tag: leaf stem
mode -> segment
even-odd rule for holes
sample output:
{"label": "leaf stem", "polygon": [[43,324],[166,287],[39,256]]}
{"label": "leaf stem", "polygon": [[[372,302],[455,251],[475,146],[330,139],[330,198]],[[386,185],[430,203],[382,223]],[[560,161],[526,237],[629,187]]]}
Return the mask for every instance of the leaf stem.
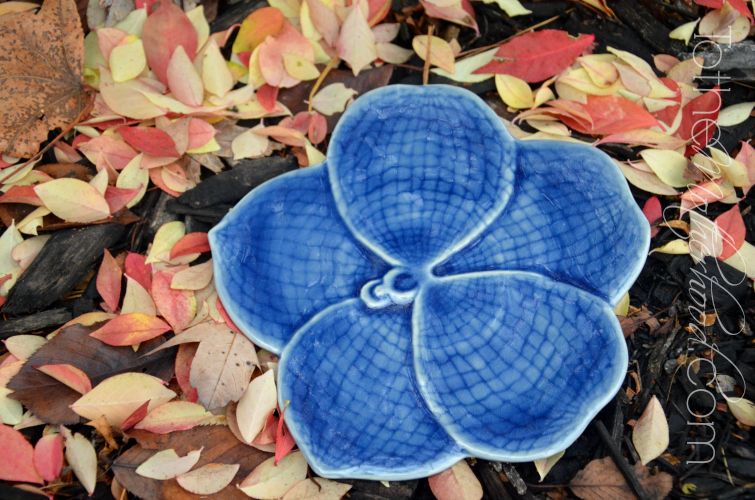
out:
{"label": "leaf stem", "polygon": [[323,70],[313,86],[313,87],[309,95],[308,110],[308,114],[312,114],[312,102],[314,97],[320,86],[330,71],[340,63],[339,57],[335,56],[331,60],[328,64]]}
{"label": "leaf stem", "polygon": [[427,85],[429,80],[429,76],[431,53],[431,49],[432,37],[434,29],[434,26],[431,24],[428,29],[427,42],[427,48],[424,67],[423,70],[423,85]]}

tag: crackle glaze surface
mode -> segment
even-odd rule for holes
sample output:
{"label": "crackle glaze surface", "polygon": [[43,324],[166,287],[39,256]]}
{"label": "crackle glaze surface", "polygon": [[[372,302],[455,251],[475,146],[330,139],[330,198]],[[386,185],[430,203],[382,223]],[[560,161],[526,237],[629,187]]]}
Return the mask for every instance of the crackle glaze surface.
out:
{"label": "crackle glaze surface", "polygon": [[626,344],[612,309],[640,273],[649,245],[649,228],[616,165],[596,148],[562,142],[513,140],[495,114],[475,94],[451,86],[396,86],[378,89],[358,98],[342,117],[332,136],[326,162],[277,177],[253,190],[210,234],[218,293],[230,317],[253,342],[279,355],[278,388],[288,427],[314,470],[325,477],[393,480],[423,477],[442,471],[466,455],[504,461],[527,461],[547,457],[569,446],[621,386],[627,365]]}

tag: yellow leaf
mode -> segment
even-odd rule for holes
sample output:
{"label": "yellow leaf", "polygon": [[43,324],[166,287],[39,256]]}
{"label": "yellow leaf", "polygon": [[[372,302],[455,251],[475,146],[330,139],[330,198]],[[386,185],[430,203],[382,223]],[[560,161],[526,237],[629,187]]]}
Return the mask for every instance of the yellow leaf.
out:
{"label": "yellow leaf", "polygon": [[185,224],[181,221],[174,221],[163,225],[158,230],[156,234],[151,248],[144,263],[149,264],[169,260],[170,251],[177,242],[186,234]]}
{"label": "yellow leaf", "polygon": [[19,401],[7,397],[14,391],[12,391],[4,387],[0,387],[0,419],[4,425],[15,425],[21,422],[23,414],[23,407]]}
{"label": "yellow leaf", "polygon": [[660,179],[669,186],[677,188],[687,187],[692,182],[682,176],[687,168],[687,160],[685,156],[672,150],[645,149],[639,154],[647,164]]}
{"label": "yellow leaf", "polygon": [[544,480],[548,473],[551,469],[564,454],[565,450],[557,453],[547,458],[534,461],[535,466],[537,471],[540,476],[540,483]]}
{"label": "yellow leaf", "polygon": [[160,379],[147,374],[130,372],[111,377],[103,381],[75,402],[71,407],[73,411],[82,416],[91,420],[105,415],[110,426],[119,426],[137,409],[146,402],[149,401],[148,411],[173,399],[177,395],[165,387]]}
{"label": "yellow leaf", "polygon": [[665,451],[669,444],[669,432],[667,420],[662,407],[655,394],[651,399],[640,418],[635,425],[633,430],[632,441],[641,459],[642,465],[644,465],[658,457]]}
{"label": "yellow leaf", "polygon": [[689,243],[684,240],[678,239],[670,242],[662,246],[657,248],[650,251],[649,254],[655,253],[659,253],[677,255],[685,255],[690,253]]}
{"label": "yellow leaf", "polygon": [[750,185],[748,175],[747,167],[741,162],[732,158],[725,152],[717,148],[711,147],[710,149],[712,159],[716,165],[720,167],[726,177],[733,186],[738,187],[745,187]]}
{"label": "yellow leaf", "polygon": [[210,495],[220,491],[231,483],[240,467],[240,464],[208,464],[203,467],[181,475],[176,476],[176,480],[181,487],[190,492],[199,495]]}
{"label": "yellow leaf", "polygon": [[522,6],[519,0],[483,0],[483,3],[489,4],[494,3],[498,5],[509,17],[513,17],[518,16],[531,14],[532,12]]}
{"label": "yellow leaf", "polygon": [[234,138],[231,144],[231,148],[234,156],[234,160],[238,160],[248,158],[256,158],[264,156],[270,143],[269,139],[253,132],[254,129],[262,128],[261,123],[253,128],[245,131]]}
{"label": "yellow leaf", "polygon": [[204,87],[202,79],[182,46],[178,45],[170,59],[167,70],[167,79],[170,90],[177,100],[188,106],[200,106],[203,104],[204,92]]}
{"label": "yellow leaf", "polygon": [[121,314],[138,313],[142,313],[151,316],[156,316],[157,312],[155,304],[149,292],[136,280],[127,277],[127,285],[122,307]]}
{"label": "yellow leaf", "polygon": [[[455,57],[450,44],[441,38],[433,36],[430,41],[430,64],[438,67],[453,74],[455,71],[454,65]],[[422,60],[426,60],[428,49],[428,39],[427,35],[418,35],[412,41],[412,46],[414,50]]]}
{"label": "yellow leaf", "polygon": [[275,466],[275,457],[271,457],[255,468],[238,487],[246,494],[251,497],[262,500],[270,500],[282,498],[296,483],[305,479],[308,465],[300,450],[284,456]]}
{"label": "yellow leaf", "polygon": [[308,162],[310,166],[319,164],[323,162],[326,158],[324,154],[323,154],[308,142],[305,145]]}
{"label": "yellow leaf", "polygon": [[534,100],[531,88],[525,81],[513,76],[505,74],[498,74],[495,78],[496,87],[499,94],[503,101],[509,106],[519,109],[529,108],[534,105]]}
{"label": "yellow leaf", "polygon": [[109,207],[103,195],[99,193],[95,187],[81,180],[69,178],[62,178],[50,181],[35,187],[34,190],[45,205],[54,215],[68,222],[79,222],[84,223],[97,221],[109,217],[110,213]]}
{"label": "yellow leaf", "polygon": [[755,426],[755,404],[749,400],[742,397],[731,397],[733,398],[726,397],[727,404],[731,412],[740,423],[750,426]]}
{"label": "yellow leaf", "polygon": [[163,480],[167,480],[190,471],[199,460],[202,449],[190,451],[185,457],[179,457],[173,448],[161,451],[152,456],[140,465],[135,471],[138,475],[152,479]]}
{"label": "yellow leaf", "polygon": [[238,402],[236,413],[237,424],[242,436],[247,443],[251,443],[263,429],[268,416],[277,407],[277,393],[273,371],[271,370],[258,377],[253,379]]}
{"label": "yellow leaf", "polygon": [[36,335],[16,335],[4,341],[6,349],[19,360],[27,360],[40,348],[48,342],[44,337]]}
{"label": "yellow leaf", "polygon": [[283,54],[283,60],[285,69],[291,77],[301,81],[314,80],[321,74],[312,62],[301,56],[294,54]]}
{"label": "yellow leaf", "polygon": [[91,496],[94,491],[97,477],[97,454],[91,442],[80,433],[72,434],[65,426],[61,426],[61,433],[65,441],[65,454],[66,460],[77,478]]}
{"label": "yellow leaf", "polygon": [[687,46],[688,45],[697,25],[700,21],[700,18],[695,21],[686,23],[679,26],[673,30],[669,34],[669,38],[679,40],[683,40]]}
{"label": "yellow leaf", "polygon": [[104,196],[106,190],[108,185],[109,175],[107,169],[104,168],[99,172],[90,180],[89,184],[93,186],[100,194]]}
{"label": "yellow leaf", "polygon": [[211,39],[205,52],[202,67],[202,80],[206,91],[217,96],[222,97],[233,88],[233,78],[217,45],[214,39]]}
{"label": "yellow leaf", "polygon": [[138,39],[135,41],[114,47],[111,52],[109,60],[109,65],[112,77],[115,82],[123,82],[135,78],[141,74],[146,67],[146,57],[142,41]]}
{"label": "yellow leaf", "polygon": [[614,313],[619,316],[622,316],[626,317],[628,313],[628,310],[630,302],[630,298],[628,292],[622,297],[622,298],[619,302],[614,308]]}
{"label": "yellow leaf", "polygon": [[190,154],[196,154],[211,153],[217,151],[221,149],[220,145],[217,142],[215,138],[213,138],[201,147],[186,151]]}
{"label": "yellow leaf", "polygon": [[718,126],[733,126],[741,123],[748,119],[752,111],[755,106],[755,102],[745,102],[737,104],[725,108],[720,112],[716,122]]}
{"label": "yellow leaf", "polygon": [[317,478],[316,483],[311,479],[306,479],[298,483],[291,488],[281,500],[314,500],[341,499],[351,489],[351,485],[322,478]]}
{"label": "yellow leaf", "polygon": [[199,290],[204,288],[209,285],[213,277],[213,263],[211,259],[204,263],[189,267],[176,273],[172,278],[171,285],[171,289]]}
{"label": "yellow leaf", "polygon": [[476,83],[484,81],[493,77],[493,74],[477,74],[473,72],[492,61],[498,49],[497,47],[475,55],[468,57],[454,63],[454,68],[455,72],[451,73],[439,68],[431,69],[432,72],[458,82],[469,83]]}
{"label": "yellow leaf", "polygon": [[326,116],[330,116],[336,113],[340,113],[344,111],[349,102],[358,92],[352,89],[347,87],[342,83],[333,83],[319,90],[312,100],[312,105],[315,110]]}
{"label": "yellow leaf", "polygon": [[203,6],[200,5],[185,13],[194,27],[197,34],[198,40],[197,46],[202,47],[209,37],[211,31],[205,15]]}
{"label": "yellow leaf", "polygon": [[129,201],[126,205],[127,208],[131,208],[141,200],[145,194],[149,183],[149,174],[148,170],[141,169],[141,164],[143,153],[140,153],[129,162],[120,173],[116,182],[116,187],[130,189],[141,188],[134,198]]}

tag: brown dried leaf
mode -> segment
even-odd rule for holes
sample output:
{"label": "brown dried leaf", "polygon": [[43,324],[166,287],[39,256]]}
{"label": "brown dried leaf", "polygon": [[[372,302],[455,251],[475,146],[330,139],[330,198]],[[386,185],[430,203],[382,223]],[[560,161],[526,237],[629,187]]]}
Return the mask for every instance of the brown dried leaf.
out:
{"label": "brown dried leaf", "polygon": [[127,490],[140,498],[157,500],[167,498],[174,500],[190,500],[202,498],[181,488],[175,479],[160,481],[140,476],[135,473],[135,468],[158,451],[173,448],[179,456],[185,456],[188,452],[204,447],[195,468],[199,468],[212,463],[227,463],[241,465],[231,483],[211,498],[244,500],[249,498],[235,486],[261,463],[273,455],[249,447],[238,441],[226,426],[215,426],[211,427],[198,427],[190,430],[161,435],[139,430],[128,433],[130,437],[135,438],[138,444],[122,454],[113,465],[113,470],[118,480]]}
{"label": "brown dried leaf", "polygon": [[62,330],[32,356],[18,374],[8,384],[8,388],[15,391],[10,397],[21,402],[43,421],[49,423],[75,424],[85,421],[68,407],[81,398],[81,394],[32,367],[38,366],[63,363],[73,365],[86,373],[95,387],[103,380],[117,374],[128,372],[142,372],[167,380],[173,376],[173,365],[172,360],[176,350],[163,350],[158,354],[149,358],[139,359],[143,353],[158,346],[165,341],[162,336],[144,343],[137,353],[130,346],[122,347],[112,347],[88,336],[103,323],[97,323],[91,326],[73,325]]}
{"label": "brown dried leaf", "polygon": [[[632,500],[636,498],[631,489],[610,456],[605,458],[591,461],[585,468],[576,474],[569,486],[575,495],[584,500]],[[673,479],[669,474],[662,472],[654,476],[650,476],[650,469],[640,464],[634,464],[633,471],[646,492],[648,500],[661,500],[666,497],[673,487]]]}
{"label": "brown dried leaf", "polygon": [[47,138],[48,130],[70,125],[87,106],[83,80],[84,38],[80,20],[74,0],[45,0],[39,13],[9,13],[0,18],[0,96],[3,105],[0,111],[0,149],[2,153],[20,157],[28,157],[37,153],[41,142]]}

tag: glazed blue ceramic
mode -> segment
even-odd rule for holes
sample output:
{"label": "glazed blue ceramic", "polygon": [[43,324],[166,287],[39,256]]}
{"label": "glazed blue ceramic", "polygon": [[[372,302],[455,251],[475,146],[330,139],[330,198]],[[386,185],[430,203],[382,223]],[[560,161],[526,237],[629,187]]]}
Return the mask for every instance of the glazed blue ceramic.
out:
{"label": "glazed blue ceramic", "polygon": [[312,468],[323,477],[393,480],[423,477],[440,472],[466,456],[505,461],[527,461],[548,457],[568,447],[621,386],[628,362],[625,340],[612,308],[627,291],[643,267],[649,245],[649,227],[618,168],[603,152],[588,146],[546,141],[519,142],[509,135],[499,118],[476,95],[456,87],[395,85],[363,94],[344,114],[332,135],[326,162],[277,177],[253,190],[210,233],[217,291],[231,318],[253,342],[280,355],[278,377],[279,399],[288,427]]}

